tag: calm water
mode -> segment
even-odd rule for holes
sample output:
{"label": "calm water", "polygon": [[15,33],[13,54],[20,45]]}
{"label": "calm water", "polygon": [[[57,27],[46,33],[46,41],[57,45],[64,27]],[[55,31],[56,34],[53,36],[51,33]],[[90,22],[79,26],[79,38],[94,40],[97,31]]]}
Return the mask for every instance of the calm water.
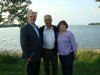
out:
{"label": "calm water", "polygon": [[[96,48],[96,49],[100,48],[100,26],[95,26],[81,25],[75,26],[77,25],[72,25],[74,26],[69,26],[68,30],[72,31],[74,33],[76,41],[78,45],[78,49],[83,49]],[[21,50],[20,45],[20,37],[19,39],[20,33],[20,29],[17,27],[13,27],[9,28],[0,28],[0,50]]]}

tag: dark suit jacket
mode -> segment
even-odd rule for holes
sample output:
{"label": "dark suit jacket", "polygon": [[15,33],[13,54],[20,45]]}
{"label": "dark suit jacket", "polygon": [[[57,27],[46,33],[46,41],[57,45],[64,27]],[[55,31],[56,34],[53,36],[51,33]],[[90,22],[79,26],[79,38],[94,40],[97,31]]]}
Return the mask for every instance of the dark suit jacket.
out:
{"label": "dark suit jacket", "polygon": [[[54,42],[55,50],[56,54],[58,51],[57,47],[58,49],[57,39],[58,31],[59,31],[57,27],[53,25],[52,25],[54,30],[55,38],[55,44]],[[43,46],[43,33],[45,26],[45,25],[39,28],[39,29],[41,37],[42,49],[43,50],[44,49]]]}
{"label": "dark suit jacket", "polygon": [[[34,29],[31,24],[27,23],[25,26],[21,27],[20,34],[20,39],[21,47],[23,52],[22,57],[23,58],[26,60],[26,59],[31,57],[32,61],[35,61],[40,60],[40,55],[42,47],[41,46],[41,42],[40,44],[41,40],[40,42],[40,37],[38,37]],[[38,28],[37,27],[37,29],[38,29]]]}

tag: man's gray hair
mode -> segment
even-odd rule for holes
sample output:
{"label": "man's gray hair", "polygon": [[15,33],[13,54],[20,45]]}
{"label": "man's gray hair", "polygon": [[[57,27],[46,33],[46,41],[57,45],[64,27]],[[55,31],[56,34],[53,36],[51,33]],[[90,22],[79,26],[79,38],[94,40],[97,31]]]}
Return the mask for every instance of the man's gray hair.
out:
{"label": "man's gray hair", "polygon": [[52,19],[51,15],[47,14],[43,17],[46,18],[44,17],[48,16]]}
{"label": "man's gray hair", "polygon": [[31,14],[35,14],[37,18],[37,12],[30,10],[27,12],[27,19],[30,13]]}

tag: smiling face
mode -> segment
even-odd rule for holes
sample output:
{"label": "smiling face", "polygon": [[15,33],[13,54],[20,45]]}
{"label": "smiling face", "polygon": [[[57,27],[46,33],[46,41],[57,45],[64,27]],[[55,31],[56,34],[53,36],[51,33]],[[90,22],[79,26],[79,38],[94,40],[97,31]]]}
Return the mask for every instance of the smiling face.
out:
{"label": "smiling face", "polygon": [[59,26],[61,31],[65,31],[66,29],[66,25],[62,23],[61,22],[60,26]]}
{"label": "smiling face", "polygon": [[29,14],[28,16],[28,20],[31,24],[35,24],[36,19],[36,15],[34,14]]}
{"label": "smiling face", "polygon": [[45,25],[48,26],[46,27],[51,26],[52,20],[53,19],[49,16],[45,16],[44,19]]}

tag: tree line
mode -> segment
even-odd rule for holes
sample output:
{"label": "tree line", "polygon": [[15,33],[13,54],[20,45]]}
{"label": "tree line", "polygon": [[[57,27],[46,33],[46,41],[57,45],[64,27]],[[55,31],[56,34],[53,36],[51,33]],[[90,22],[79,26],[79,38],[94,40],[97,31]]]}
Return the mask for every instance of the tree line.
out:
{"label": "tree line", "polygon": [[[31,1],[29,0],[1,0],[0,3],[0,25],[8,24],[11,25],[19,25],[20,26],[25,24],[26,22],[27,24],[27,18],[26,14],[28,10],[29,12],[29,6],[31,3]],[[19,24],[15,24],[16,20]]]}

